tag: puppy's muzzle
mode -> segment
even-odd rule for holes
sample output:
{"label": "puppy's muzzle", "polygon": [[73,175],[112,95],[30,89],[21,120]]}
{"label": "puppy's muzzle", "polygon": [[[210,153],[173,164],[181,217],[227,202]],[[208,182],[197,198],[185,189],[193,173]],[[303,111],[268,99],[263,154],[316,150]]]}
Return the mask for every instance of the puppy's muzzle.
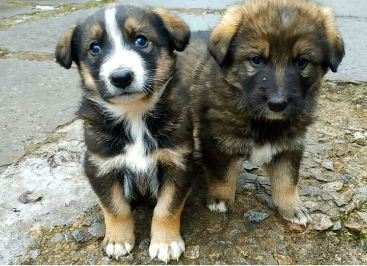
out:
{"label": "puppy's muzzle", "polygon": [[273,98],[268,102],[268,106],[271,111],[276,112],[280,112],[284,111],[287,107],[288,106],[288,102],[284,99],[280,98]]}
{"label": "puppy's muzzle", "polygon": [[134,74],[132,72],[125,70],[121,70],[123,71],[119,71],[113,72],[110,76],[110,80],[111,84],[118,88],[124,89],[126,88],[133,82],[134,78]]}

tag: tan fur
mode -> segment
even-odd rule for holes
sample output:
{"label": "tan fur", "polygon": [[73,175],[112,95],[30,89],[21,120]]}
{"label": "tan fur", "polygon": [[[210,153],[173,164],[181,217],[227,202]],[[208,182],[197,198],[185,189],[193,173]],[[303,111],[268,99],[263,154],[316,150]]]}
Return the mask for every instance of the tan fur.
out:
{"label": "tan fur", "polygon": [[156,243],[169,243],[176,240],[180,239],[180,221],[181,213],[185,203],[186,199],[182,201],[181,205],[172,213],[171,208],[175,194],[175,187],[171,185],[167,185],[163,187],[158,197],[158,201],[154,211],[152,222],[151,233],[151,242]]}
{"label": "tan fur", "polygon": [[173,148],[169,148],[159,149],[154,152],[153,156],[155,156],[158,162],[164,165],[171,166],[175,166],[182,169],[185,169],[185,158],[191,151],[190,146],[185,144],[180,145]]}
{"label": "tan fur", "polygon": [[[238,160],[236,159],[232,159],[228,167],[226,175],[224,181],[220,181],[211,177],[209,173],[207,176],[207,181],[209,189],[208,197],[211,198],[219,198],[225,201],[226,201],[227,204],[231,205],[233,204],[235,199],[236,183],[237,178],[238,174]],[[211,171],[206,171],[209,172]]]}
{"label": "tan fur", "polygon": [[80,74],[82,77],[88,89],[95,91],[97,91],[97,89],[93,78],[87,67],[86,68],[83,62],[80,62],[79,66],[79,70]]}
{"label": "tan fur", "polygon": [[113,209],[113,214],[108,210],[101,204],[100,205],[103,211],[105,219],[106,229],[106,233],[104,241],[104,244],[108,244],[108,242],[115,243],[122,243],[126,242],[134,246],[135,239],[134,232],[134,223],[132,214],[130,206],[123,196],[123,192],[119,184],[115,184],[112,190],[111,198]]}
{"label": "tan fur", "polygon": [[264,166],[264,168],[267,172],[270,177],[271,183],[272,198],[275,206],[277,206],[281,213],[287,213],[293,211],[295,208],[295,206],[299,206],[301,203],[297,190],[297,184],[294,183],[294,178],[292,172],[292,167],[288,161],[281,161],[269,167],[270,166]]}
{"label": "tan fur", "polygon": [[76,25],[72,26],[64,33],[59,41],[58,45],[60,48],[60,57],[68,57],[69,55],[70,50],[69,50],[71,39],[73,35]]}

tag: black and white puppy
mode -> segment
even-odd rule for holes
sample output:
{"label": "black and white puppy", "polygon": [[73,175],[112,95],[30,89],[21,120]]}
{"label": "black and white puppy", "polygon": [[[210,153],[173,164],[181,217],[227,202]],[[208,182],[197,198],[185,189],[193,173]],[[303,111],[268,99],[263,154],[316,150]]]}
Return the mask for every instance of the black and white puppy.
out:
{"label": "black and white puppy", "polygon": [[128,254],[133,248],[135,240],[133,215],[130,206],[135,200],[146,196],[156,198],[157,202],[154,212],[151,231],[150,256],[166,262],[171,259],[178,259],[186,248],[180,234],[180,215],[191,186],[192,156],[193,145],[188,96],[184,91],[177,87],[175,75],[176,51],[183,51],[189,42],[190,32],[186,24],[163,9],[153,9],[144,6],[130,5],[120,5],[100,10],[70,28],[61,38],[56,48],[56,61],[62,66],[69,69],[74,61],[77,66],[81,77],[84,94],[78,114],[84,120],[85,138],[87,149],[85,157],[85,172],[98,198],[105,217],[106,227],[105,245],[107,254],[116,258]]}

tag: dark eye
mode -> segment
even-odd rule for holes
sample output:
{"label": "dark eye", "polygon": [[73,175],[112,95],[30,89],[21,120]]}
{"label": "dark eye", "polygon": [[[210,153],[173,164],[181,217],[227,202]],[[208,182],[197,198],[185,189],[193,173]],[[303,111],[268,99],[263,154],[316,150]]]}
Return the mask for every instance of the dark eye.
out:
{"label": "dark eye", "polygon": [[138,47],[142,47],[143,48],[147,46],[148,42],[147,38],[145,36],[139,35],[141,36],[137,36],[135,41],[135,45]]}
{"label": "dark eye", "polygon": [[92,43],[90,46],[90,51],[92,55],[94,55],[98,54],[101,50],[100,46],[96,43]]}
{"label": "dark eye", "polygon": [[259,56],[255,56],[257,57],[254,57],[250,60],[252,65],[256,67],[260,65],[261,65],[262,61],[260,57]]}
{"label": "dark eye", "polygon": [[298,67],[302,69],[306,67],[308,63],[309,62],[305,59],[301,57],[297,59],[296,62],[297,67]]}

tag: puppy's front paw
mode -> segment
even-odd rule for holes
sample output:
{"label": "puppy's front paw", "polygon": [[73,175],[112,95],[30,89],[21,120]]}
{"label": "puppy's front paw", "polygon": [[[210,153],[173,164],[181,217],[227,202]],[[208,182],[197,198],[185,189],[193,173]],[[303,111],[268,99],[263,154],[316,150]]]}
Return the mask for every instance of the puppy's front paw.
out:
{"label": "puppy's front paw", "polygon": [[152,241],[149,248],[149,254],[151,258],[152,259],[157,258],[161,261],[165,262],[166,264],[170,259],[179,261],[178,260],[181,255],[185,250],[185,246],[184,242],[180,236],[177,240],[167,243],[162,243],[154,242]]}
{"label": "puppy's front paw", "polygon": [[107,227],[106,234],[103,244],[105,247],[105,251],[108,256],[113,258],[117,260],[120,258],[119,257],[125,256],[130,253],[133,249],[135,243],[135,239],[134,230],[132,223],[122,223],[111,227]]}
{"label": "puppy's front paw", "polygon": [[117,261],[119,258],[120,257],[125,256],[131,252],[133,248],[133,244],[127,242],[117,243],[109,242],[106,247],[106,252],[108,256],[116,259]]}
{"label": "puppy's front paw", "polygon": [[210,211],[214,212],[223,213],[228,211],[229,209],[229,204],[225,202],[227,201],[217,199],[207,200],[207,206]]}
{"label": "puppy's front paw", "polygon": [[282,210],[278,208],[279,213],[281,214],[284,219],[292,222],[293,223],[294,223],[305,226],[312,221],[312,219],[307,209],[303,207],[299,207],[292,210]]}

